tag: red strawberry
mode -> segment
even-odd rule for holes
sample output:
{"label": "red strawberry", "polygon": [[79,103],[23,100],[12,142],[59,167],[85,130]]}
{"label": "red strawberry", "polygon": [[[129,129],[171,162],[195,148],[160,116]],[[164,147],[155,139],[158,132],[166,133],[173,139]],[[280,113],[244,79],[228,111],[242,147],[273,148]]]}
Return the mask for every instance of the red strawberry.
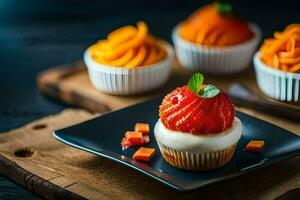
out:
{"label": "red strawberry", "polygon": [[184,86],[173,91],[165,97],[160,107],[159,113],[162,123],[168,128],[172,130],[176,130],[196,134],[200,134],[219,133],[231,127],[234,117],[234,108],[232,103],[230,99],[224,94],[226,93],[220,92],[217,96],[210,98],[203,98],[192,92],[188,87],[189,86]]}

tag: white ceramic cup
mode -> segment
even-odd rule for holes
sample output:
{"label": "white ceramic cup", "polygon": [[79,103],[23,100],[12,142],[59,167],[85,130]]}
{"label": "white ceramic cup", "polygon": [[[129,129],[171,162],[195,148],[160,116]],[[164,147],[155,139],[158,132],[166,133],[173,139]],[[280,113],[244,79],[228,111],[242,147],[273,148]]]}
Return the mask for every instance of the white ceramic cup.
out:
{"label": "white ceramic cup", "polygon": [[186,40],[180,37],[178,33],[179,28],[182,24],[178,24],[174,29],[172,34],[172,38],[174,43],[177,57],[182,67],[192,71],[199,71],[204,73],[215,74],[225,74],[236,73],[245,70],[250,64],[254,53],[256,49],[261,38],[261,33],[260,29],[257,25],[253,24],[249,24],[252,31],[253,31],[254,35],[252,38],[247,41],[240,44],[224,47],[210,47],[193,43]]}
{"label": "white ceramic cup", "polygon": [[300,74],[294,73],[286,72],[272,68],[263,63],[260,58],[259,52],[256,52],[253,58],[253,61],[256,74],[257,83],[260,89],[268,96],[281,101],[300,102]]}
{"label": "white ceramic cup", "polygon": [[90,80],[94,87],[99,90],[106,93],[120,95],[129,95],[136,94],[148,91],[159,87],[165,83],[168,79],[171,71],[171,65],[174,58],[174,51],[172,46],[169,43],[161,41],[161,45],[166,49],[167,53],[167,57],[161,61],[151,65],[133,68],[130,69],[122,67],[117,67],[100,64],[94,61],[87,50],[84,53],[84,61],[87,67]]}

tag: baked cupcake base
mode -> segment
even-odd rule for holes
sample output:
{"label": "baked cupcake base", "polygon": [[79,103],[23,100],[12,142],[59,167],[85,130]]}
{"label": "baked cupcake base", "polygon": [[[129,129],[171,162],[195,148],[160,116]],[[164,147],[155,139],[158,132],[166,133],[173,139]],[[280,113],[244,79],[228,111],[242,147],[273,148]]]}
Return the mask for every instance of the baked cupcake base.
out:
{"label": "baked cupcake base", "polygon": [[197,171],[202,171],[214,169],[218,168],[223,166],[230,161],[233,156],[237,144],[241,137],[242,129],[242,125],[240,120],[235,117],[233,121],[232,126],[226,130],[218,134],[196,135],[179,131],[169,130],[171,129],[167,129],[159,119],[155,126],[154,131],[155,137],[162,155],[163,155],[164,159],[173,166],[182,169]]}
{"label": "baked cupcake base", "polygon": [[161,144],[158,142],[159,147],[163,157],[169,163],[173,166],[182,169],[190,170],[195,171],[203,171],[215,169],[223,166],[229,162],[233,156],[235,151],[236,145],[237,144],[233,145],[226,149],[214,152],[194,153],[189,152],[185,151],[180,151],[173,149]]}

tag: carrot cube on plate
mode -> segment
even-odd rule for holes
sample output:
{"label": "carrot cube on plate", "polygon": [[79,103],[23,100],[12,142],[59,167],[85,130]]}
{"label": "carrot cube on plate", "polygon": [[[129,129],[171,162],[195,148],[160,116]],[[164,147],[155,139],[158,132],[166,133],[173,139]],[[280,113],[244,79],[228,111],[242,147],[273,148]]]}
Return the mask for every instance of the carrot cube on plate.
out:
{"label": "carrot cube on plate", "polygon": [[140,132],[142,132],[144,134],[149,134],[150,132],[150,128],[149,124],[145,123],[136,123],[135,126],[134,130]]}
{"label": "carrot cube on plate", "polygon": [[262,140],[252,140],[246,145],[245,150],[245,151],[250,152],[260,152],[263,148],[265,144],[266,143]]}
{"label": "carrot cube on plate", "polygon": [[133,158],[133,159],[141,161],[148,161],[153,157],[155,150],[154,148],[149,148],[141,147],[134,153]]}
{"label": "carrot cube on plate", "polygon": [[143,137],[142,132],[131,131],[127,131],[125,134],[125,139],[129,141],[128,142],[132,145],[142,145],[143,143]]}

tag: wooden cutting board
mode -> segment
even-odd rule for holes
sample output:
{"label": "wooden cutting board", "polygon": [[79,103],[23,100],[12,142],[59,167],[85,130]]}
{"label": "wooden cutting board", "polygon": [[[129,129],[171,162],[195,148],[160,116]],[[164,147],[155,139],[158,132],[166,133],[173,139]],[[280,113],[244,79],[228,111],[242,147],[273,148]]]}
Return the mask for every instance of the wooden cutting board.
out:
{"label": "wooden cutting board", "polygon": [[[145,200],[150,199],[238,199],[273,199],[283,194],[289,194],[289,191],[300,187],[300,156],[284,162],[249,173],[233,179],[211,185],[192,192],[185,193],[176,191],[130,168],[104,158],[73,148],[58,141],[51,134],[53,130],[62,128],[97,116],[86,111],[70,109],[59,114],[35,121],[25,126],[0,135],[0,170],[1,174],[16,182],[29,190],[42,197],[49,199],[139,199]],[[300,134],[298,125],[294,130]],[[296,196],[300,194],[298,190],[294,190],[297,191]],[[251,113],[252,111],[243,110]]]}
{"label": "wooden cutting board", "polygon": [[[186,84],[192,74],[192,73],[181,68],[175,60],[172,66],[172,73],[168,82],[160,89],[148,92],[148,93],[132,96],[120,96],[105,94],[95,89],[90,82],[85,66],[83,62],[79,62],[56,67],[45,71],[39,74],[37,79],[39,88],[42,93],[48,96],[59,100],[69,105],[78,106],[94,112],[99,112],[101,113],[122,108],[145,100],[164,95],[175,88]],[[262,96],[267,97],[261,93],[257,86],[253,69],[251,68],[246,71],[233,75],[227,75],[215,76],[205,75],[205,82],[214,83],[226,91],[231,84],[238,81],[248,86]],[[268,98],[272,103],[287,106],[292,106],[298,109],[300,108],[300,104],[296,105],[288,105]]]}

